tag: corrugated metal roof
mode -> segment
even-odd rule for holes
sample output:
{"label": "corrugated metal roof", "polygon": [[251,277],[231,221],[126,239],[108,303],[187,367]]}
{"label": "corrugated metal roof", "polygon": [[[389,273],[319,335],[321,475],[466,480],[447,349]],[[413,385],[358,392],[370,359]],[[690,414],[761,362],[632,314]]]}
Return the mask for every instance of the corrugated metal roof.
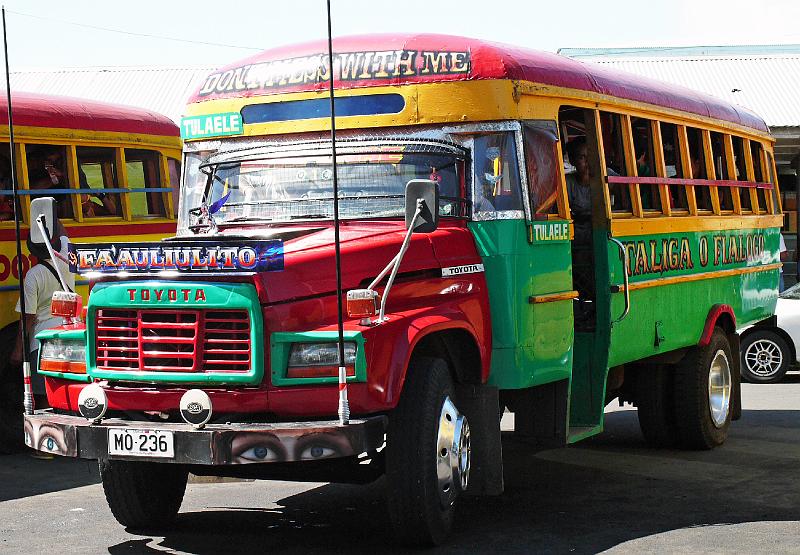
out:
{"label": "corrugated metal roof", "polygon": [[[688,87],[746,107],[763,117],[770,127],[787,127],[800,125],[800,53],[739,55],[733,56],[662,56],[657,51],[649,51],[649,56],[644,55],[632,56],[630,52],[623,55],[609,55],[601,50],[599,55],[588,55],[585,51],[575,56],[581,60]],[[569,48],[560,52],[569,52]],[[647,51],[641,48],[640,53]]]}
{"label": "corrugated metal roof", "polygon": [[[742,55],[704,56],[706,52],[683,56],[674,56],[674,49],[560,49],[562,53],[573,53],[582,61],[598,64],[688,87],[749,108],[764,118],[771,127],[800,126],[800,55],[795,48],[787,48],[784,53],[754,53],[751,47],[741,47]],[[187,99],[215,67],[79,67],[73,68],[32,68],[12,72],[11,79],[13,89],[78,97],[141,107],[162,113],[178,123],[184,110]]]}
{"label": "corrugated metal roof", "polygon": [[76,67],[72,68],[40,68],[15,71],[11,73],[11,82],[13,90],[77,97],[145,108],[165,115],[178,124],[186,105],[186,100],[197,88],[202,81],[215,67]]}
{"label": "corrugated metal roof", "polygon": [[661,46],[657,47],[647,46],[615,48],[559,48],[557,53],[568,57],[577,58],[603,56],[612,56],[616,57],[625,56],[631,57],[652,56],[664,57],[675,56],[681,57],[712,56],[736,57],[744,55],[750,56],[755,55],[771,55],[800,54],[800,44],[769,44],[765,45],[717,45],[695,46]]}

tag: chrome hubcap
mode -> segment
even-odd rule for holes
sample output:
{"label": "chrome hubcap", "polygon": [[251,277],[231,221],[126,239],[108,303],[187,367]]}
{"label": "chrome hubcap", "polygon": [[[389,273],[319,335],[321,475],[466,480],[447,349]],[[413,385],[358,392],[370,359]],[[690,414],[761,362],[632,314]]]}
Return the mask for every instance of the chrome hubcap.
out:
{"label": "chrome hubcap", "polygon": [[744,360],[747,370],[756,375],[763,377],[770,377],[779,371],[783,362],[783,353],[776,343],[768,339],[759,339],[751,344],[745,351]]}
{"label": "chrome hubcap", "polygon": [[715,354],[710,365],[708,386],[709,406],[713,423],[718,428],[722,427],[726,422],[730,406],[731,392],[731,375],[729,362],[725,353],[723,350],[718,350]]}
{"label": "chrome hubcap", "polygon": [[471,451],[469,426],[466,417],[459,412],[448,395],[443,403],[439,421],[437,440],[437,482],[441,505],[446,508],[452,505],[459,494],[467,488],[470,468],[470,459]]}

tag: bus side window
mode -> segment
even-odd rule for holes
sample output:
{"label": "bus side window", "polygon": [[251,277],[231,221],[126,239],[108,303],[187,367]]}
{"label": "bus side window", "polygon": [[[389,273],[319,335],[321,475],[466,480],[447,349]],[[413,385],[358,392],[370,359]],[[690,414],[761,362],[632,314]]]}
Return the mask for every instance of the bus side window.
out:
{"label": "bus side window", "polygon": [[488,213],[504,211],[523,211],[520,192],[518,161],[513,131],[498,133],[476,136],[474,140],[473,162],[475,175],[474,186],[473,213]]}
{"label": "bus side window", "polygon": [[[689,158],[691,166],[691,179],[707,179],[707,175],[705,167],[705,160],[702,136],[702,132],[696,128],[686,127],[689,151]],[[698,210],[709,211],[713,209],[709,187],[705,185],[694,186],[694,191]]]}
{"label": "bus side window", "polygon": [[47,189],[69,189],[70,185],[67,158],[67,150],[66,146],[48,145],[39,145],[27,144],[26,149],[26,161],[28,173],[28,187],[33,190],[42,190],[41,194],[33,194],[29,197],[33,199],[44,196],[52,196],[56,199],[58,218],[73,219],[73,207],[69,193],[48,193]]}
{"label": "bus side window", "polygon": [[773,189],[769,193],[772,199],[772,209],[771,213],[775,214],[780,213],[781,204],[780,203],[778,185],[778,181],[774,173],[774,163],[772,154],[768,151],[766,154],[767,159],[766,163],[767,167],[766,169],[767,181],[773,185]]}
{"label": "bus side window", "polygon": [[[681,164],[680,153],[678,129],[677,125],[673,124],[660,122],[665,166],[666,172],[665,177],[670,178],[679,178],[684,177]],[[668,186],[671,209],[681,211],[688,211],[688,202],[686,190],[686,186],[682,185],[672,185]]]}
{"label": "bus side window", "polygon": [[[724,143],[724,138],[722,134],[717,132],[710,132],[711,142],[711,148],[716,177],[717,180],[736,179],[728,174],[727,155]],[[718,192],[721,211],[733,211],[733,205],[731,188],[727,186],[720,186]]]}
{"label": "bus side window", "polygon": [[[732,136],[731,138],[732,142],[733,160],[736,173],[735,179],[739,181],[748,181],[743,143],[742,137]],[[746,187],[739,187],[740,204],[743,212],[752,212],[751,190]]]}
{"label": "bus side window", "polygon": [[119,187],[118,175],[115,160],[115,149],[111,148],[85,147],[77,147],[78,177],[81,189],[99,189],[97,193],[80,193],[80,203],[83,216],[87,218],[105,216],[119,216],[121,207],[118,193],[103,193],[102,189],[113,189]]}
{"label": "bus side window", "polygon": [[[652,125],[650,120],[636,117],[632,117],[631,122],[637,171],[637,176],[648,177],[656,176],[654,155],[653,148]],[[661,212],[661,204],[658,184],[640,184],[639,186],[643,209],[647,211]]]}
{"label": "bus side window", "polygon": [[[606,170],[608,176],[623,176],[627,175],[624,156],[623,137],[620,115],[601,111],[601,128]],[[632,213],[632,206],[629,186],[625,184],[608,184],[611,207],[612,213]]]}
{"label": "bus side window", "polygon": [[[762,165],[762,148],[761,144],[752,140],[750,142],[750,148],[753,166],[754,176],[754,181],[760,183],[765,182],[766,180]],[[759,210],[762,214],[768,212],[768,208],[766,200],[766,196],[767,190],[761,188],[757,188],[756,193],[758,200]]]}
{"label": "bus side window", "polygon": [[160,188],[158,164],[158,153],[153,151],[125,148],[125,155],[128,177],[128,186],[131,192],[130,199],[131,213],[133,217],[152,216],[166,216],[162,195],[158,192],[137,192],[137,189],[152,188]]}
{"label": "bus side window", "polygon": [[549,214],[558,214],[557,194],[559,184],[557,146],[558,139],[554,130],[543,127],[526,124],[524,128],[524,150],[529,191],[534,219],[545,217]]}

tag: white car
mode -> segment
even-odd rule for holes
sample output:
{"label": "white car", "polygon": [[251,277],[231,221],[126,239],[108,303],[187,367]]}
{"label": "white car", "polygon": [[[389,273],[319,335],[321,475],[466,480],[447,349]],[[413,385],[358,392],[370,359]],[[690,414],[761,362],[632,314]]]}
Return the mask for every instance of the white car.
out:
{"label": "white car", "polygon": [[780,294],[778,299],[774,317],[746,329],[741,335],[741,373],[743,378],[752,383],[773,383],[781,380],[789,369],[799,362],[797,346],[800,345],[800,282]]}

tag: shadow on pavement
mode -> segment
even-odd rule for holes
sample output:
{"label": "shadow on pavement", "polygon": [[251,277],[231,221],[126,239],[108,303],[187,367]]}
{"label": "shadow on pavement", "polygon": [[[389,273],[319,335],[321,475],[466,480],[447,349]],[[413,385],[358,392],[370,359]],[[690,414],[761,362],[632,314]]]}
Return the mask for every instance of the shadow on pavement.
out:
{"label": "shadow on pavement", "polygon": [[99,483],[100,481],[97,463],[93,461],[86,461],[57,457],[45,460],[34,458],[29,453],[25,452],[12,455],[0,455],[0,502],[69,489]]}
{"label": "shadow on pavement", "polygon": [[[745,411],[743,419],[736,424],[726,445],[714,451],[698,452],[648,449],[641,438],[635,411],[625,410],[606,414],[606,433],[569,448],[534,452],[509,437],[504,438],[506,493],[498,498],[465,499],[461,504],[450,543],[436,551],[444,553],[503,552],[556,552],[595,553],[627,541],[690,527],[744,522],[800,520],[800,480],[796,480],[800,462],[800,443],[797,439],[800,411]],[[160,552],[165,548],[201,554],[236,551],[305,552],[400,552],[389,534],[383,496],[383,480],[368,486],[327,485],[280,500],[276,509],[252,507],[216,508],[180,514],[177,528],[165,536],[131,540],[109,547],[109,553]]]}

